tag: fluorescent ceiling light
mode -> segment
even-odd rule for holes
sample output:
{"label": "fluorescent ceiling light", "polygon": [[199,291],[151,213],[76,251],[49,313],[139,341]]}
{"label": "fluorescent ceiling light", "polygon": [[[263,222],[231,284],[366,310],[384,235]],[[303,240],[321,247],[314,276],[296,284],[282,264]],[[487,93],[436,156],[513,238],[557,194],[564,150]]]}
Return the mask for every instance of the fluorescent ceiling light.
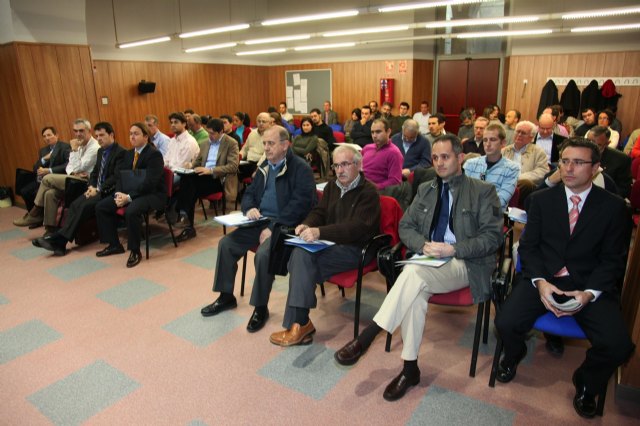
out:
{"label": "fluorescent ceiling light", "polygon": [[606,9],[587,11],[579,12],[575,12],[562,15],[562,19],[568,20],[575,19],[601,17],[614,16],[628,14],[640,13],[640,7],[629,7],[625,8]]}
{"label": "fluorescent ceiling light", "polygon": [[337,43],[333,44],[315,45],[303,46],[295,47],[294,50],[297,51],[303,51],[321,49],[341,48],[344,47],[352,47],[356,45],[356,43],[354,42],[350,42],[346,43]]}
{"label": "fluorescent ceiling light", "polygon": [[243,43],[249,45],[272,43],[286,41],[301,40],[310,39],[312,35],[308,34],[303,34],[299,35],[285,36],[268,38],[248,40]]}
{"label": "fluorescent ceiling light", "polygon": [[237,45],[237,43],[233,42],[229,43],[227,43],[211,45],[194,48],[190,48],[185,50],[185,53],[191,53],[210,50],[222,49],[224,48],[233,47]]}
{"label": "fluorescent ceiling light", "polygon": [[312,21],[355,16],[359,14],[359,10],[347,10],[345,11],[333,12],[310,15],[269,20],[263,21],[260,25],[267,26],[277,25],[301,22]]}
{"label": "fluorescent ceiling light", "polygon": [[323,34],[323,37],[332,37],[350,35],[365,34],[387,32],[400,31],[404,31],[409,29],[409,25],[397,25],[395,26],[379,27],[356,29],[351,30],[335,31],[327,32]]}
{"label": "fluorescent ceiling light", "polygon": [[236,54],[237,56],[254,55],[264,54],[277,53],[281,53],[286,51],[288,49],[282,48],[278,48],[274,49],[268,49],[255,51],[251,51],[237,52]]}
{"label": "fluorescent ceiling light", "polygon": [[183,33],[178,36],[181,38],[188,38],[207,35],[228,32],[246,29],[251,26],[248,24],[239,24],[223,27],[221,27],[198,31]]}
{"label": "fluorescent ceiling light", "polygon": [[168,36],[163,36],[165,37],[162,37],[151,39],[134,42],[126,43],[122,43],[117,46],[122,49],[127,48],[158,43],[169,41],[172,39]]}
{"label": "fluorescent ceiling light", "polygon": [[457,34],[456,38],[470,38],[493,37],[514,36],[537,35],[549,34],[554,31],[550,29],[541,29],[539,30],[499,31],[468,33]]}
{"label": "fluorescent ceiling light", "polygon": [[378,8],[378,11],[382,13],[389,12],[405,11],[410,10],[429,8],[433,8],[442,6],[479,3],[484,2],[489,0],[446,0],[442,1],[438,1],[425,3],[417,3],[400,5],[383,7]]}
{"label": "fluorescent ceiling light", "polygon": [[485,25],[528,22],[535,22],[541,19],[537,16],[522,16],[518,17],[496,17],[492,18],[470,19],[457,20],[434,22],[429,23],[424,26],[427,28],[440,28],[464,26]]}
{"label": "fluorescent ceiling light", "polygon": [[636,23],[634,24],[627,24],[604,26],[580,27],[571,29],[571,33],[586,32],[609,31],[618,30],[640,29],[640,23]]}

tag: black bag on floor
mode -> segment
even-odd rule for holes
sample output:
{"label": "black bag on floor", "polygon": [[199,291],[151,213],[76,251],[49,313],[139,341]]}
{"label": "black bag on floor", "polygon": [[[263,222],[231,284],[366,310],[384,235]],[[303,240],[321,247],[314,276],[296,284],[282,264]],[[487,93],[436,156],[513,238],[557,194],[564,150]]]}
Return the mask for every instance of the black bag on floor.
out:
{"label": "black bag on floor", "polygon": [[288,270],[287,266],[293,247],[284,244],[285,239],[287,238],[287,234],[290,234],[294,232],[294,228],[279,224],[276,223],[273,228],[271,237],[271,241],[268,272],[272,274],[285,276],[288,274]]}

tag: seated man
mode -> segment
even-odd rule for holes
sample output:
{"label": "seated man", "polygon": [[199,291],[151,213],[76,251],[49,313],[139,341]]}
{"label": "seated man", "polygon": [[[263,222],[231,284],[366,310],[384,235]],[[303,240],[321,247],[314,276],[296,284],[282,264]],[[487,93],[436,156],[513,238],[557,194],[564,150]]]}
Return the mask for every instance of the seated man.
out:
{"label": "seated man", "polygon": [[[499,365],[496,380],[506,383],[514,379],[518,364],[526,354],[525,337],[538,317],[549,311],[558,317],[571,315],[585,332],[592,346],[587,351],[585,360],[572,376],[576,392],[572,403],[579,416],[590,418],[596,415],[595,397],[605,391],[608,381],[618,366],[627,360],[634,348],[621,314],[618,285],[625,272],[631,229],[630,217],[623,200],[592,184],[592,177],[599,167],[600,154],[596,145],[582,138],[571,138],[566,142],[560,154],[560,168],[563,184],[550,189],[535,192],[531,195],[526,231],[520,239],[519,254],[521,260],[523,281],[516,285],[494,322],[504,342],[504,356]],[[555,301],[561,302],[565,299],[576,299],[581,305],[578,309],[570,312],[560,310],[551,303]]]}
{"label": "seated man", "polygon": [[188,120],[184,114],[180,112],[174,112],[169,115],[171,130],[176,136],[170,139],[166,154],[164,156],[164,165],[173,171],[178,168],[191,168],[192,163],[198,155],[200,150],[198,143],[194,137],[187,130],[187,124]]}
{"label": "seated man", "polygon": [[[52,173],[64,173],[69,159],[70,147],[66,142],[60,141],[55,128],[51,126],[47,126],[42,129],[41,134],[46,145],[40,149],[38,158],[33,167],[33,173],[28,173],[22,169],[17,169],[16,174],[16,191],[24,200],[27,213],[33,208],[35,199],[40,183],[45,176]],[[18,189],[18,182],[20,179],[20,171],[28,175],[25,177],[29,180]]]}
{"label": "seated man", "polygon": [[463,150],[464,154],[473,153],[481,155],[481,156],[485,154],[483,140],[483,135],[485,128],[489,125],[489,120],[484,117],[478,117],[475,121],[473,127],[473,137],[471,138],[462,140]]}
{"label": "seated man", "polygon": [[362,147],[372,143],[371,129],[372,123],[371,110],[369,106],[366,105],[361,108],[361,119],[355,122],[351,131],[350,136],[354,144],[356,144]]}
{"label": "seated man", "polygon": [[71,154],[64,173],[51,173],[44,176],[34,200],[34,205],[26,216],[13,221],[15,226],[25,226],[38,225],[44,223],[46,232],[50,234],[57,230],[57,216],[59,201],[63,197],[67,178],[76,179],[86,181],[95,165],[99,144],[91,135],[91,125],[89,121],[84,119],[76,119],[73,124],[73,130],[75,138],[70,141]]}
{"label": "seated man", "polygon": [[294,248],[289,261],[289,289],[283,324],[285,330],[271,334],[270,340],[274,345],[287,346],[311,343],[315,329],[309,318],[309,310],[316,307],[315,284],[323,282],[334,274],[357,268],[362,247],[365,243],[379,232],[380,210],[379,196],[374,185],[366,179],[360,170],[361,156],[354,148],[347,146],[339,146],[333,153],[333,168],[337,176],[335,181],[329,182],[319,203],[295,230],[295,234],[306,241],[329,240],[336,244],[316,253],[311,253],[301,248]]}
{"label": "seated man", "polygon": [[628,198],[630,195],[632,182],[631,169],[631,158],[618,150],[609,147],[610,132],[609,128],[602,126],[595,126],[589,132],[588,138],[599,147],[601,158],[600,165],[604,172],[612,178],[616,185],[618,193],[622,198]]}
{"label": "seated man", "polygon": [[53,252],[58,256],[64,256],[66,252],[66,244],[74,239],[80,225],[95,215],[96,204],[103,198],[113,198],[116,182],[116,174],[124,155],[125,151],[115,140],[114,131],[110,123],[102,122],[94,126],[95,135],[100,145],[97,154],[97,160],[93,170],[90,175],[88,188],[84,194],[73,201],[66,215],[63,227],[53,234],[35,239],[32,243],[37,247],[41,247]]}
{"label": "seated man", "polygon": [[414,119],[406,119],[402,125],[402,132],[392,136],[391,140],[394,145],[398,147],[404,158],[402,168],[402,175],[406,178],[418,167],[426,168],[431,167],[431,145],[419,132],[419,125]]}
{"label": "seated man", "polygon": [[325,141],[328,145],[330,151],[334,150],[336,141],[331,127],[323,122],[323,118],[321,113],[318,108],[313,108],[310,113],[310,117],[313,123],[313,131],[317,136]]}
{"label": "seated man", "polygon": [[548,163],[552,166],[550,167],[554,169],[557,165],[559,157],[559,153],[560,147],[566,138],[553,132],[554,128],[554,120],[552,115],[543,113],[540,116],[538,120],[538,131],[533,140],[533,143],[542,148],[546,154]]}
{"label": "seated man", "polygon": [[336,352],[335,357],[338,363],[345,365],[354,364],[368,348],[378,333],[383,330],[393,333],[398,326],[402,327],[403,350],[401,356],[404,361],[404,369],[385,389],[383,396],[388,402],[402,398],[409,387],[416,385],[421,381],[417,361],[425,324],[429,298],[434,294],[451,292],[470,286],[474,303],[486,301],[491,297],[491,276],[495,266],[495,253],[501,243],[503,217],[497,195],[493,185],[465,176],[462,172],[463,153],[461,143],[455,135],[447,134],[436,139],[432,147],[432,160],[438,176],[436,180],[422,184],[415,199],[400,221],[399,230],[400,238],[410,251],[438,258],[452,258],[448,262],[437,268],[419,265],[406,265],[385,299],[372,324],[355,339]]}
{"label": "seated man", "polygon": [[193,164],[194,174],[184,174],[181,179],[181,188],[178,194],[178,209],[186,212],[187,220],[185,229],[176,237],[176,241],[185,241],[196,236],[194,225],[194,210],[198,197],[208,195],[215,192],[223,192],[223,181],[227,175],[235,175],[238,169],[239,159],[237,142],[229,136],[224,133],[224,127],[222,121],[218,119],[211,119],[206,126],[209,137],[208,143],[200,145],[200,153]]}
{"label": "seated man", "polygon": [[238,146],[239,151],[241,144],[241,139],[239,135],[234,131],[232,121],[232,117],[229,115],[221,115],[220,118],[223,124],[224,130],[224,134],[232,138],[236,141]]}
{"label": "seated man", "polygon": [[378,190],[382,190],[390,186],[402,184],[402,165],[404,160],[399,148],[391,143],[389,123],[383,119],[375,119],[371,126],[371,133],[374,143],[365,146],[362,150],[362,167],[365,177],[373,183]]}
{"label": "seated man", "polygon": [[[147,211],[162,209],[166,203],[166,189],[162,154],[149,142],[150,132],[144,123],[136,122],[130,128],[130,142],[133,148],[125,153],[116,180],[116,191],[113,197],[103,198],[96,206],[97,223],[101,242],[108,243],[107,247],[97,252],[95,256],[100,257],[123,253],[125,251],[119,240],[117,229],[119,218],[117,214],[118,209],[126,206],[125,218],[128,238],[128,248],[131,252],[127,262],[127,267],[131,268],[139,264],[142,258],[140,250],[140,242],[142,231],[142,215]],[[133,182],[133,176],[124,174],[132,169],[134,172],[144,170],[143,179],[139,182]]]}
{"label": "seated man", "polygon": [[250,131],[240,151],[240,158],[244,164],[241,164],[239,168],[239,180],[252,176],[256,169],[257,165],[264,153],[263,136],[265,131],[271,127],[271,118],[269,114],[265,112],[260,112],[256,118],[257,128]]}
{"label": "seated man", "polygon": [[159,125],[159,121],[158,116],[151,114],[145,116],[145,122],[150,131],[152,136],[151,136],[150,140],[154,145],[161,153],[164,157],[168,150],[170,138],[159,130],[158,123]]}
{"label": "seated man", "polygon": [[277,125],[267,129],[261,137],[264,142],[264,150],[266,159],[257,170],[253,182],[247,189],[242,199],[242,211],[249,219],[256,220],[262,217],[268,217],[269,221],[257,223],[253,226],[239,228],[222,238],[218,244],[213,290],[220,292],[220,296],[212,303],[201,309],[202,316],[212,316],[238,305],[233,293],[238,260],[253,247],[258,246],[254,261],[256,274],[254,280],[250,302],[255,308],[247,327],[248,332],[256,332],[263,327],[269,316],[268,307],[269,297],[274,279],[274,274],[269,271],[272,230],[275,224],[293,227],[301,222],[307,215],[317,200],[313,172],[304,159],[297,156],[289,148],[288,131],[282,127]]}
{"label": "seated man", "polygon": [[504,127],[500,124],[495,123],[490,125],[484,130],[483,137],[483,142],[484,150],[486,155],[465,161],[463,168],[467,176],[486,181],[493,184],[496,188],[497,194],[500,200],[502,210],[505,211],[515,191],[517,181],[520,169],[518,164],[503,157],[500,150],[506,145],[506,133]]}
{"label": "seated man", "polygon": [[464,109],[460,114],[460,121],[461,123],[458,132],[458,137],[460,140],[473,139],[475,135],[474,130],[473,115],[470,109]]}
{"label": "seated man", "polygon": [[431,145],[432,145],[435,140],[438,136],[445,135],[446,131],[444,128],[446,124],[446,117],[440,113],[436,113],[428,118],[428,133],[424,135]]}

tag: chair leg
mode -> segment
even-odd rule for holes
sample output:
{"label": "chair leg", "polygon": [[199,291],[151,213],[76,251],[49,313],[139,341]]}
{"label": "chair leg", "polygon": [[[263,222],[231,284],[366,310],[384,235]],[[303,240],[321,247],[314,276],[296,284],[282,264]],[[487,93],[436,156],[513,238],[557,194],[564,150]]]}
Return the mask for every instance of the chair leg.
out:
{"label": "chair leg", "polygon": [[499,362],[503,347],[502,339],[498,336],[497,338],[496,347],[493,359],[491,372],[490,374],[489,387],[495,387],[495,383],[497,372]]}
{"label": "chair leg", "polygon": [[199,202],[202,208],[203,214],[204,214],[205,222],[208,219],[205,207],[202,199],[200,198],[199,197]]}
{"label": "chair leg", "polygon": [[324,283],[320,283],[321,294],[323,298],[324,296],[325,298],[326,293],[325,295],[325,290]]}
{"label": "chair leg", "polygon": [[144,217],[145,225],[145,234],[146,254],[146,258],[148,261],[149,257],[149,239],[150,241],[149,234],[149,215],[150,214],[146,213],[142,216]]}
{"label": "chair leg", "polygon": [[491,305],[490,301],[486,301],[484,304],[484,317],[483,334],[483,338],[482,340],[483,344],[487,344],[488,340],[489,324],[490,317]]}
{"label": "chair leg", "polygon": [[[226,215],[226,198],[224,194],[224,190],[223,188],[223,193],[221,201],[222,203],[222,211],[223,215]],[[223,235],[226,235],[226,226],[223,225]]]}
{"label": "chair leg", "polygon": [[167,222],[168,226],[173,243],[176,248],[178,247],[173,230],[171,223],[168,220]]}
{"label": "chair leg", "polygon": [[385,350],[386,352],[390,352],[390,348],[392,337],[392,333],[388,332],[387,333],[386,339]]}
{"label": "chair leg", "polygon": [[247,255],[246,252],[243,258],[242,272],[241,281],[241,291],[240,295],[243,296],[244,296],[245,279],[246,275],[246,269],[248,253]]}
{"label": "chair leg", "polygon": [[355,303],[354,324],[354,339],[358,337],[359,333],[359,324],[360,310],[361,296],[362,278],[360,274],[359,275],[358,280],[356,284],[356,299]]}
{"label": "chair leg", "polygon": [[475,377],[475,373],[478,355],[479,344],[480,336],[482,325],[484,309],[484,303],[479,303],[478,308],[475,328],[474,335],[474,340],[473,344],[472,355],[469,373],[470,377]]}

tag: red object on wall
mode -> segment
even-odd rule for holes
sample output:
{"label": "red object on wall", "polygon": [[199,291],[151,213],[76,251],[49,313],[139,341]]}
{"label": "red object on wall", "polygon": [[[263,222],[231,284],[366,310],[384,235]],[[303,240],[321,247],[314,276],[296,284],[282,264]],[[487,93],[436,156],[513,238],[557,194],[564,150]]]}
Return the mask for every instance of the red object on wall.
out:
{"label": "red object on wall", "polygon": [[382,78],[384,79],[380,79],[380,105],[385,102],[389,102],[392,104],[394,103],[393,98],[394,100],[394,79]]}

